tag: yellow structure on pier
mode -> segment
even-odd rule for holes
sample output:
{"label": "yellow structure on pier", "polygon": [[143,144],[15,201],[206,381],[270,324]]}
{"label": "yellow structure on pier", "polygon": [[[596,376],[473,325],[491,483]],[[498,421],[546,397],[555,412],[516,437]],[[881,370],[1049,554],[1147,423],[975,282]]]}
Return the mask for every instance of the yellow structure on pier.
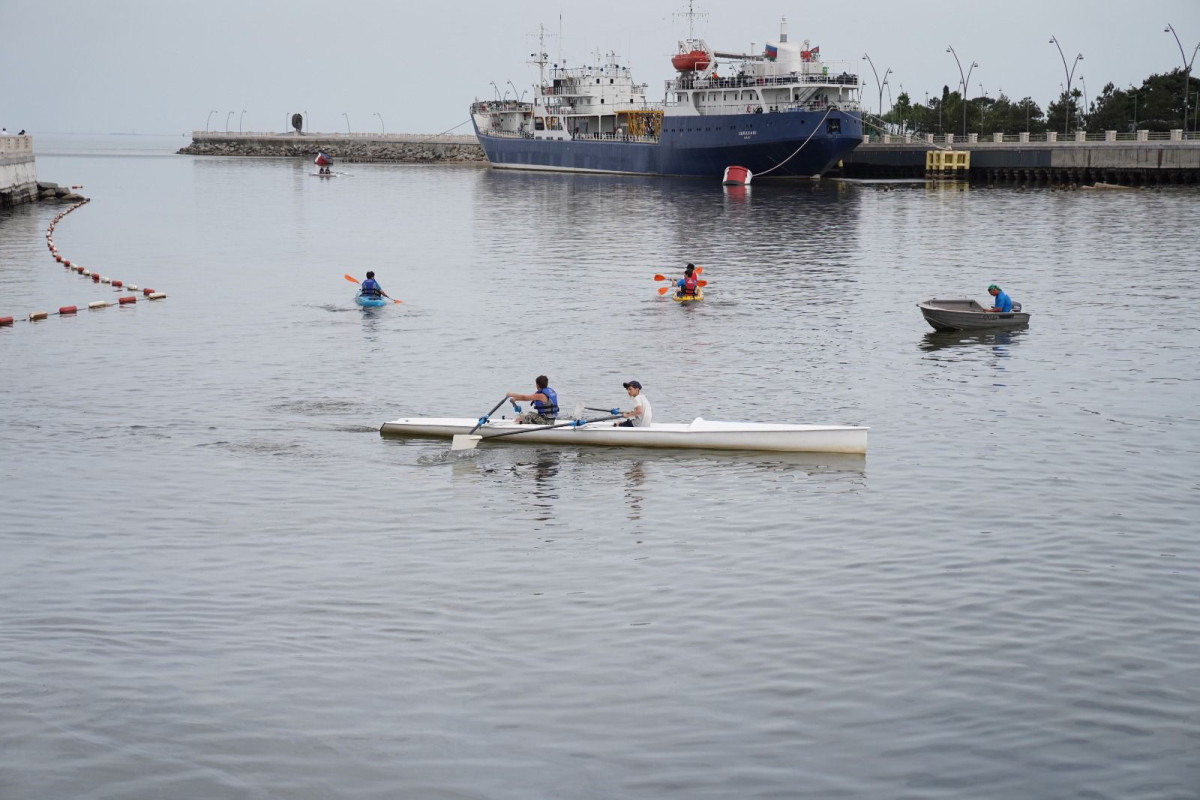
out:
{"label": "yellow structure on pier", "polygon": [[938,150],[927,150],[926,155],[926,165],[925,170],[927,178],[935,178],[955,180],[968,180],[970,165],[970,151]]}

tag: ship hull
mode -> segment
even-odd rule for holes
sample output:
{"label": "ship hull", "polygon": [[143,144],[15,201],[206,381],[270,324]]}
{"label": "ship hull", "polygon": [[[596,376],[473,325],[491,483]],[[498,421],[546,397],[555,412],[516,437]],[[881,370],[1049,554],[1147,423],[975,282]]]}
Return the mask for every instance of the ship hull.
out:
{"label": "ship hull", "polygon": [[658,142],[626,141],[619,139],[550,139],[491,135],[476,128],[476,134],[491,165],[495,168],[720,178],[729,165],[748,167],[757,179],[764,172],[768,178],[821,175],[862,142],[862,123],[858,113],[839,111],[824,112],[794,111],[779,113],[666,117]]}

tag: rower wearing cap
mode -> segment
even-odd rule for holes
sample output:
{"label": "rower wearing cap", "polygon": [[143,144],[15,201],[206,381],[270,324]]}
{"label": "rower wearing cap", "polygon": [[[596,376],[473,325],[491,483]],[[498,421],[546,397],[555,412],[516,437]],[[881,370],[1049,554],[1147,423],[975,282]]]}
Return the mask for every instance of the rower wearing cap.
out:
{"label": "rower wearing cap", "polygon": [[994,312],[1008,313],[1013,311],[1013,304],[1011,299],[1007,294],[1003,292],[999,286],[995,284],[991,284],[988,288],[988,292],[994,299],[994,305],[987,310]]}
{"label": "rower wearing cap", "polygon": [[652,410],[651,405],[647,398],[641,394],[642,386],[638,380],[632,380],[622,384],[634,402],[634,408],[621,414],[625,419],[619,423],[614,423],[614,427],[650,427],[652,419]]}

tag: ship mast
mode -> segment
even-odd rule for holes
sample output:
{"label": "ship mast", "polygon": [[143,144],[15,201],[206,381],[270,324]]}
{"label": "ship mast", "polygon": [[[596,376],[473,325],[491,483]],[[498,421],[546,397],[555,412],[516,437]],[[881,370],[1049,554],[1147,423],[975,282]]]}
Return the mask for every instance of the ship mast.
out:
{"label": "ship mast", "polygon": [[694,10],[694,0],[689,0],[687,11],[676,12],[676,16],[682,16],[688,18],[688,42],[694,41],[694,22],[697,17],[707,17],[707,12],[698,12]]}
{"label": "ship mast", "polygon": [[546,51],[544,42],[545,36],[545,29],[544,24],[539,24],[538,41],[538,53],[531,54],[529,63],[539,65],[539,86],[545,86],[546,82],[545,73],[545,67],[548,62],[549,55]]}

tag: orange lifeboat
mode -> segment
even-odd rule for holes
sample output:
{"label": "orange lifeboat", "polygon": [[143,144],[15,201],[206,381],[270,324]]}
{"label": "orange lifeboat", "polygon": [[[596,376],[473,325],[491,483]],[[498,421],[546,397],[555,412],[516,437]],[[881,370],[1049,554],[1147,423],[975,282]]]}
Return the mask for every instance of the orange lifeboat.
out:
{"label": "orange lifeboat", "polygon": [[704,70],[709,66],[710,58],[709,54],[703,50],[698,49],[694,49],[689,52],[681,52],[672,57],[672,64],[677,71],[683,72]]}

